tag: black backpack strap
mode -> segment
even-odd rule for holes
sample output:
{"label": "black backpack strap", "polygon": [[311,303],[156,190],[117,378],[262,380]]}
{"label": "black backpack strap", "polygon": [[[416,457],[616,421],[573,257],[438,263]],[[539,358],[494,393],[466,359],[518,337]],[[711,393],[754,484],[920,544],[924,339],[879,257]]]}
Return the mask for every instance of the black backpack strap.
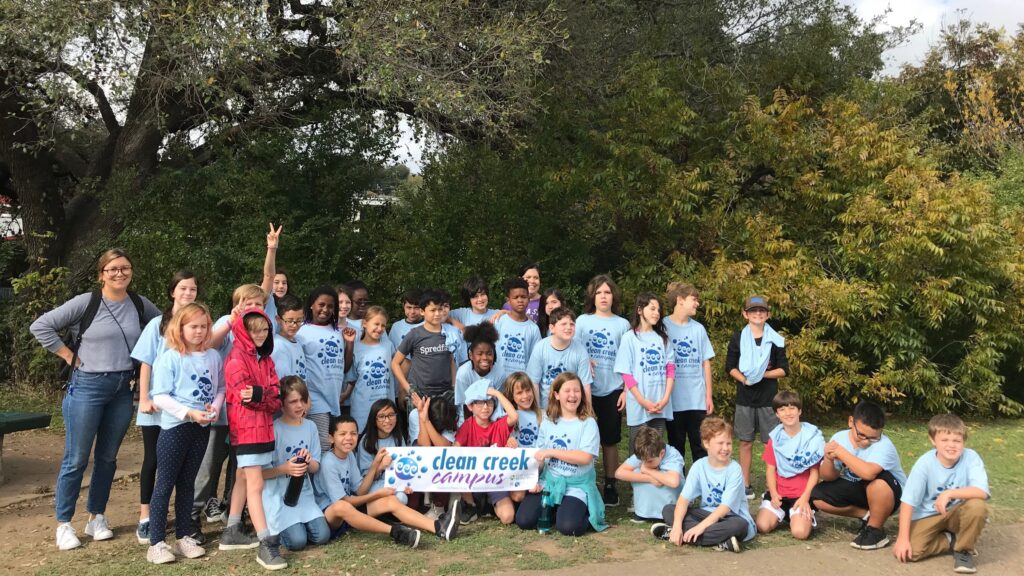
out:
{"label": "black backpack strap", "polygon": [[73,353],[73,357],[70,365],[73,371],[76,364],[81,343],[84,334],[91,324],[95,317],[101,302],[102,294],[100,290],[96,290],[91,293],[90,300],[83,315],[80,320],[77,333],[72,343],[71,348]]}
{"label": "black backpack strap", "polygon": [[146,327],[146,322],[144,317],[145,309],[141,296],[134,292],[128,291],[128,295],[132,301],[136,309],[138,315],[140,331]]}

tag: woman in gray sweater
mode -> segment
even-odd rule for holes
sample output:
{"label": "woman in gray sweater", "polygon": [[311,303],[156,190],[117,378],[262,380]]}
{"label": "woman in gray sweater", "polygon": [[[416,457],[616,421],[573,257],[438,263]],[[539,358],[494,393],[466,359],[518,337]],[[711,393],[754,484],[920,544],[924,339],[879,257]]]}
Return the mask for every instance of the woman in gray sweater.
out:
{"label": "woman in gray sweater", "polygon": [[42,315],[31,325],[30,330],[42,346],[69,364],[75,362],[62,407],[66,430],[65,449],[55,488],[57,528],[55,541],[60,550],[77,548],[81,543],[70,523],[74,515],[83,477],[95,441],[95,460],[87,503],[89,519],[84,532],[95,540],[104,540],[114,537],[104,516],[116,467],[116,456],[134,412],[130,384],[134,371],[130,354],[146,322],[160,314],[159,308],[143,297],[143,325],[127,290],[132,278],[132,264],[126,253],[119,249],[110,249],[98,257],[97,268],[102,297],[94,319],[82,336],[77,355],[61,340],[59,332],[68,327],[75,332],[91,300],[91,293],[79,294],[55,309]]}

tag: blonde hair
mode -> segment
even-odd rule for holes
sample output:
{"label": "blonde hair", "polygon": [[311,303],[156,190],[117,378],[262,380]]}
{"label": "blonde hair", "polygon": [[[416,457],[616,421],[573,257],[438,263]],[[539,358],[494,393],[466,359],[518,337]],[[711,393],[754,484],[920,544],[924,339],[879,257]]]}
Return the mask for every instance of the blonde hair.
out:
{"label": "blonde hair", "polygon": [[165,336],[168,348],[175,350],[182,354],[189,354],[189,348],[184,338],[183,327],[197,315],[205,316],[207,323],[207,332],[204,340],[197,351],[202,352],[209,348],[212,335],[212,320],[208,309],[205,305],[198,303],[191,303],[176,311],[170,321],[165,332]]}
{"label": "blonde hair", "polygon": [[719,417],[708,417],[701,422],[700,433],[702,443],[706,445],[714,438],[721,433],[729,433],[731,437],[732,428],[727,424],[725,420]]}
{"label": "blonde hair", "polygon": [[260,286],[255,284],[245,284],[238,287],[233,291],[232,298],[232,307],[237,306],[244,301],[250,299],[258,299],[262,302],[266,303],[266,294]]}
{"label": "blonde hair", "polygon": [[953,414],[940,414],[932,417],[928,423],[928,434],[930,438],[934,439],[937,433],[944,432],[961,435],[963,440],[967,441],[967,427],[961,418]]}
{"label": "blonde hair", "polygon": [[543,421],[543,414],[541,410],[538,398],[539,394],[533,382],[525,372],[518,371],[511,374],[504,381],[502,387],[502,394],[514,404],[514,393],[520,388],[529,388],[533,393],[533,402],[529,408],[536,416],[538,424]]}
{"label": "blonde hair", "polygon": [[555,395],[562,390],[563,385],[569,382],[575,381],[579,383],[580,387],[581,400],[576,415],[579,420],[585,420],[593,415],[591,407],[584,390],[582,382],[578,375],[572,372],[565,371],[558,375],[552,383],[549,394],[547,412],[546,412],[548,419],[554,422],[561,417],[561,407]]}
{"label": "blonde hair", "polygon": [[[384,324],[386,328],[388,317],[386,310],[381,306],[375,305],[368,307],[362,321],[364,327],[370,319],[379,315],[384,318]],[[364,328],[361,338],[361,340],[366,339],[368,334]],[[343,291],[338,293],[344,293]]]}

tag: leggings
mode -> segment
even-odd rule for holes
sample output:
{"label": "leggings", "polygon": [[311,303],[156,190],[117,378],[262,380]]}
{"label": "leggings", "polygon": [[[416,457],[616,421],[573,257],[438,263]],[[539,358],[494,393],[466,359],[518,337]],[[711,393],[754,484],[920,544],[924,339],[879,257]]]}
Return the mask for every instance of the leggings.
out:
{"label": "leggings", "polygon": [[140,427],[142,433],[144,450],[143,460],[140,472],[140,503],[143,505],[149,505],[153,492],[156,478],[157,464],[157,445],[158,439],[161,429],[159,425],[141,426]]}
{"label": "leggings", "polygon": [[[560,505],[555,507],[553,527],[560,533],[567,536],[580,536],[587,532],[590,528],[588,507],[584,501],[572,496],[564,496]],[[531,530],[536,528],[541,513],[541,494],[527,493],[518,510],[515,517],[516,524],[522,529]]]}
{"label": "leggings", "polygon": [[686,411],[678,411],[673,413],[673,420],[667,423],[667,427],[669,442],[680,454],[685,457],[687,440],[688,439],[691,452],[691,463],[708,455],[703,447],[700,435],[700,426],[706,416],[706,410],[688,410]]}
{"label": "leggings", "polygon": [[165,540],[165,536],[170,496],[173,489],[175,495],[176,535],[179,539],[192,534],[197,530],[199,526],[193,526],[191,515],[193,505],[195,478],[206,450],[210,429],[191,422],[185,422],[172,428],[161,431],[157,443],[158,466],[156,483],[150,506],[150,544],[154,545]]}

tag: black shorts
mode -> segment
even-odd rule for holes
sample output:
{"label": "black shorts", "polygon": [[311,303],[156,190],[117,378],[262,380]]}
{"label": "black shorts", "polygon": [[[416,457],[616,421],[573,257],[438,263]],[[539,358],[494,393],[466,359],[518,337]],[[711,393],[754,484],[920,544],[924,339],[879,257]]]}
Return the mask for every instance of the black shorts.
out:
{"label": "black shorts", "polygon": [[600,442],[602,446],[613,446],[619,444],[621,437],[622,414],[617,410],[617,402],[622,391],[616,391],[606,396],[592,396],[592,406],[599,428]]}
{"label": "black shorts", "polygon": [[[835,480],[822,482],[812,489],[811,500],[820,500],[832,506],[837,507],[855,506],[859,508],[868,509],[867,488],[870,482],[862,480],[854,482],[841,478]],[[894,498],[893,509],[891,513],[895,513],[899,508],[902,494],[902,487],[890,471],[883,470],[876,478],[885,482],[893,492]]]}

